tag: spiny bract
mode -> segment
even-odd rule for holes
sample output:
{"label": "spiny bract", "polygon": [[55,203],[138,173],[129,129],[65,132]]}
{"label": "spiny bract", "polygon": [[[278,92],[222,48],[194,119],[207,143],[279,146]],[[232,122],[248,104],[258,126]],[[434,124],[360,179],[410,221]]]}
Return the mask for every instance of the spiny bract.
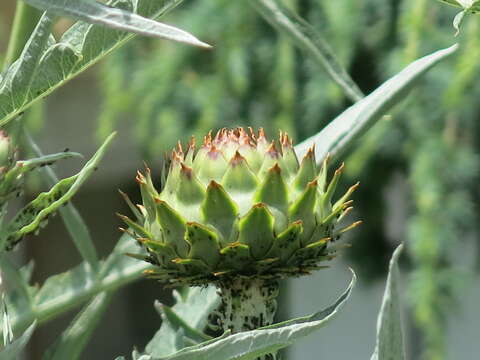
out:
{"label": "spiny bract", "polygon": [[147,255],[128,254],[159,266],[147,273],[153,277],[172,283],[202,284],[227,280],[234,277],[276,278],[301,275],[318,268],[321,261],[328,260],[335,256],[330,243],[337,239],[341,234],[359,223],[338,230],[334,226],[351,210],[349,197],[358,185],[354,185],[338,200],[332,204],[332,197],[344,165],[335,171],[331,181],[327,183],[327,159],[324,160],[318,172],[312,147],[299,163],[290,139],[282,132],[278,141],[268,142],[262,129],[256,135],[250,128],[248,134],[242,127],[233,130],[221,129],[214,138],[210,134],[204,138],[202,146],[196,152],[193,137],[185,153],[180,145],[170,154],[163,190],[159,193],[153,185],[149,168],[145,174],[138,172],[136,180],[140,185],[143,205],[139,205],[140,212],[127,200],[138,219],[138,223],[121,216],[129,227],[129,231],[147,251]]}

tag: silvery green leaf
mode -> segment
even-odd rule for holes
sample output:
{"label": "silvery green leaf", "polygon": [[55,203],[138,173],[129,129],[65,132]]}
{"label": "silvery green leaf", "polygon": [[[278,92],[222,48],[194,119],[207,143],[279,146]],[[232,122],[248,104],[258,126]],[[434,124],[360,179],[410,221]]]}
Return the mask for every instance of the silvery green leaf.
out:
{"label": "silvery green leaf", "polygon": [[69,327],[65,330],[54,344],[48,349],[43,358],[45,360],[62,360],[66,359],[73,360],[79,359],[84,348],[87,344],[107,307],[110,302],[111,294],[103,292],[98,295],[74,318]]}
{"label": "silvery green leaf", "polygon": [[[143,277],[143,271],[151,268],[150,264],[127,257],[124,253],[138,251],[138,246],[128,235],[124,235],[120,239],[116,247],[106,260],[100,263],[99,273],[93,272],[91,267],[88,263],[84,262],[66,272],[52,276],[32,295],[31,307],[17,306],[15,300],[7,293],[6,299],[9,306],[10,323],[15,334],[22,331],[34,320],[41,322],[58,316],[84,303],[101,292],[110,291]],[[0,329],[3,334],[3,320],[1,319]]]}
{"label": "silvery green leaf", "polygon": [[209,45],[202,42],[192,35],[187,32],[169,25],[163,24],[129,11],[108,6],[93,0],[23,0],[33,6],[46,11],[84,21],[88,23],[99,24],[118,30],[128,31],[143,35],[157,37],[202,47],[210,47]]}
{"label": "silvery green leaf", "polygon": [[381,307],[377,321],[377,333],[375,350],[370,360],[406,360],[402,330],[400,308],[400,294],[398,288],[398,260],[401,254],[404,245],[399,245],[394,252],[389,265],[389,270],[384,294]]}
{"label": "silvery green leaf", "polygon": [[14,339],[9,317],[8,312],[7,305],[5,301],[5,295],[6,294],[2,293],[2,304],[3,328],[3,345],[4,347],[8,346],[8,344],[12,343]]}
{"label": "silvery green leaf", "polygon": [[172,355],[163,357],[153,357],[158,360],[185,360],[189,359],[202,360],[253,360],[263,355],[274,352],[291,344],[317,330],[324,326],[336,316],[349,297],[356,280],[356,277],[352,270],[352,281],[346,290],[333,305],[308,317],[304,317],[292,320],[251,331],[248,331],[218,338],[190,347],[185,348]]}
{"label": "silvery green leaf", "polygon": [[39,230],[44,224],[49,216],[56,211],[64,204],[72,198],[89,176],[93,173],[104,154],[115,134],[113,132],[105,141],[95,154],[85,165],[79,173],[71,177],[63,179],[56,184],[47,192],[42,193],[35,199],[28,204],[7,224],[2,229],[0,236],[0,251],[7,249],[12,247],[26,235]]}
{"label": "silvery green leaf", "polygon": [[[0,127],[10,121],[38,100],[46,96],[97,62],[112,51],[124,44],[135,36],[134,34],[102,26],[90,24],[80,21],[73,24],[57,42],[50,34],[52,19],[49,14],[44,14],[32,34],[19,58],[7,69],[0,75]],[[141,0],[110,0],[105,5],[123,9],[151,19],[158,19],[180,4],[183,0],[165,0],[161,1]]]}
{"label": "silvery green leaf", "polygon": [[[73,204],[69,202],[59,210],[60,215],[76,247],[84,260],[86,261],[95,269],[98,265],[98,257],[95,246],[88,227],[84,221],[83,218]],[[51,167],[45,167],[42,172],[43,177],[48,186],[52,187],[60,181]],[[43,155],[41,150],[30,135],[26,133],[26,138],[31,148],[37,156],[42,157]]]}
{"label": "silvery green leaf", "polygon": [[162,324],[160,328],[146,347],[146,352],[154,357],[166,356],[174,353],[182,348],[180,340],[186,335],[194,340],[205,340],[210,338],[202,332],[207,324],[208,315],[219,305],[219,299],[215,287],[211,286],[206,288],[194,287],[196,288],[188,287],[181,295],[178,291],[174,291],[174,296],[176,300],[176,304],[170,308],[156,302],[155,306],[162,316]]}
{"label": "silvery green leaf", "polygon": [[475,13],[480,11],[480,0],[439,0],[441,1],[454,6],[461,7],[463,10],[458,13],[454,18],[453,22],[453,26],[456,31],[455,36],[459,35],[460,30],[460,26],[465,16],[469,13]]}
{"label": "silvery green leaf", "polygon": [[21,353],[27,344],[31,337],[36,327],[36,322],[33,322],[28,328],[19,338],[15,340],[0,351],[0,360],[7,360],[18,359]]}
{"label": "silvery green leaf", "polygon": [[455,45],[446,49],[440,50],[434,53],[421,58],[413,62],[400,72],[385,82],[370,94],[350,107],[332,121],[319,133],[299,144],[295,148],[297,155],[301,158],[311,146],[315,144],[315,154],[317,161],[321,161],[329,154],[336,158],[349,147],[356,140],[370,128],[388,111],[395,105],[402,101],[410,90],[411,90],[427,71],[444,59],[456,52],[459,46]]}

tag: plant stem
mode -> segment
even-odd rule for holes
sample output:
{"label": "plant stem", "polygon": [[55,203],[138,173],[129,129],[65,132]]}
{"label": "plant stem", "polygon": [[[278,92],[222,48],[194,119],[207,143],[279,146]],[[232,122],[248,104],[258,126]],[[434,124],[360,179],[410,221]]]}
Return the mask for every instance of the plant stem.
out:
{"label": "plant stem", "polygon": [[40,11],[21,1],[17,1],[16,9],[9,41],[3,65],[4,70],[19,57],[23,49],[38,21],[42,13]]}
{"label": "plant stem", "polygon": [[[216,285],[219,291],[221,302],[218,308],[215,312],[216,317],[216,322],[223,332],[228,331],[235,333],[252,330],[272,324],[277,307],[276,297],[278,296],[279,285],[277,280],[250,279],[239,278],[221,282]],[[275,360],[275,354],[267,354],[255,360]]]}

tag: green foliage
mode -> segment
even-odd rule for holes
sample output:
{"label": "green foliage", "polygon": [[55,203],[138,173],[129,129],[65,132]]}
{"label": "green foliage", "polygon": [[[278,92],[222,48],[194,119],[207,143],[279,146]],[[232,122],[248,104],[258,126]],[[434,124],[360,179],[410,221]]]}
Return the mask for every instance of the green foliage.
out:
{"label": "green foliage", "polygon": [[[224,360],[233,359],[254,360],[260,356],[274,352],[323,327],[337,316],[341,308],[348,299],[356,281],[356,276],[352,271],[352,280],[343,294],[331,305],[325,309],[311,315],[290,320],[254,330],[231,335],[227,333],[220,337],[192,346],[186,346],[182,339],[184,332],[177,332],[174,346],[165,348],[164,337],[158,337],[151,341],[160,341],[162,352],[159,354],[147,354],[144,359],[172,360],[189,359],[193,357],[197,359]],[[167,354],[170,349],[180,349],[172,354]],[[155,344],[150,342],[149,346],[151,350]],[[202,312],[204,318],[208,313]],[[203,294],[203,297],[208,297],[208,294]]]}
{"label": "green foliage", "polygon": [[385,290],[382,303],[377,322],[377,333],[375,350],[370,360],[406,360],[401,321],[400,304],[400,296],[398,280],[398,261],[403,249],[403,244],[396,249],[391,258]]}
{"label": "green foliage", "polygon": [[102,292],[95,296],[95,297],[75,318],[70,325],[46,353],[43,358],[45,360],[57,360],[68,359],[75,360],[79,358],[83,350],[100,320],[102,315],[108,308],[111,297],[111,293]]}
{"label": "green foliage", "polygon": [[[368,0],[360,4],[357,0],[332,1],[302,0],[293,1],[251,0],[261,15],[281,31],[273,32],[250,7],[239,1],[215,0],[206,2],[192,1],[174,15],[175,22],[217,46],[215,50],[200,59],[197,50],[141,39],[108,56],[102,69],[106,101],[99,128],[102,138],[117,126],[117,118],[127,111],[135,116],[135,131],[145,153],[153,157],[190,133],[203,134],[211,128],[235,125],[265,126],[269,131],[280,128],[306,140],[298,150],[315,141],[319,155],[331,151],[337,158],[370,127],[377,123],[363,138],[352,158],[351,176],[365,179],[367,189],[356,201],[366,224],[363,239],[356,240],[353,250],[364,269],[381,268],[388,246],[383,228],[388,207],[382,198],[392,177],[409,173],[412,201],[408,222],[408,251],[413,267],[409,292],[416,326],[420,329],[425,359],[443,359],[445,352],[446,313],[455,297],[456,274],[454,254],[463,238],[476,231],[472,198],[478,178],[478,126],[474,120],[478,114],[479,88],[475,79],[479,51],[478,22],[472,21],[459,39],[461,49],[435,75],[418,82],[429,68],[455,51],[455,47],[437,52],[410,65],[387,83],[377,86],[419,56],[451,43],[450,15],[430,1]],[[50,354],[62,358],[64,350],[78,357],[112,291],[139,278],[149,265],[122,256],[136,250],[125,236],[104,261],[98,261],[89,230],[71,204],[60,211],[84,262],[64,273],[52,276],[41,287],[29,285],[33,264],[19,269],[2,253],[0,259],[9,316],[2,319],[4,332],[8,331],[7,318],[15,333],[23,332],[32,321],[45,322],[96,297],[66,330]],[[50,33],[54,21],[48,12],[42,16],[34,30],[25,47],[15,63],[9,54],[6,71],[0,75],[0,124],[6,124],[31,105],[127,42],[134,35],[78,21],[56,41]],[[203,332],[207,314],[215,302],[215,295],[197,296],[194,289],[172,308],[162,308],[163,325],[147,348],[161,358],[208,357],[252,359],[271,352],[320,327],[326,312],[298,323],[293,320],[274,327],[208,340]],[[394,276],[389,276],[378,325],[376,359],[389,352],[402,356]],[[183,1],[116,0],[106,3],[146,17],[158,18]],[[88,11],[78,16],[89,21],[105,21],[94,17],[101,11],[119,15],[126,12],[108,9],[97,2],[64,3],[59,11],[66,15],[83,6]],[[35,216],[7,231],[20,235],[48,215],[41,208],[58,209],[56,202],[33,202]],[[414,84],[417,89],[408,106],[393,114],[390,121],[378,119],[403,99]],[[81,177],[60,184],[51,170],[46,180],[55,189],[74,187]],[[457,27],[464,13],[475,10],[476,1],[446,1],[465,9],[455,20]],[[17,340],[0,353],[22,348],[34,330],[32,326]],[[339,116],[349,100],[360,100]],[[399,253],[397,249],[389,271],[394,271]],[[123,27],[132,25],[125,18],[117,19]],[[148,20],[132,16],[140,27]],[[134,354],[134,358],[151,359],[151,355]],[[371,94],[362,101],[362,89]],[[29,0],[40,5],[46,1]],[[152,28],[141,28],[143,34]]]}
{"label": "green foliage", "polygon": [[[133,34],[105,28],[80,22],[76,23],[63,34],[59,41],[55,40],[50,31],[53,19],[48,13],[44,13],[27,43],[18,60],[11,64],[9,68],[0,75],[0,125],[4,125],[35,102],[47,95],[98,61],[111,51],[120,46],[132,38]],[[107,5],[117,6],[148,17],[157,18],[163,15],[181,2],[176,0],[157,1],[153,3],[147,0],[134,1],[114,0]]]}
{"label": "green foliage", "polygon": [[[134,12],[124,10],[108,6],[98,2],[90,0],[82,0],[75,2],[66,2],[62,0],[25,0],[29,4],[45,11],[71,17],[93,24],[100,24],[114,29],[132,32],[143,35],[157,37],[193,45],[204,47],[211,47],[200,41],[192,35],[184,31],[168,25],[153,21],[151,19],[138,15]],[[138,1],[132,2],[134,11]]]}
{"label": "green foliage", "polygon": [[[90,175],[93,173],[114,135],[113,133],[104,143],[96,153],[78,174],[61,180],[52,187],[49,191],[40,194],[22,209],[7,223],[2,225],[0,233],[0,251],[9,250],[25,236],[30,233],[37,232],[46,222],[49,216],[57,211],[60,207],[71,199]],[[16,163],[11,170],[6,172],[1,185],[11,191],[12,186],[14,191],[21,191],[9,184],[16,181],[27,171],[31,170],[39,166],[50,164],[52,161],[74,155],[67,153],[43,156],[43,157]]]}
{"label": "green foliage", "polygon": [[11,343],[5,346],[0,352],[0,360],[7,360],[14,359],[19,357],[26,346],[32,335],[36,327],[36,323],[32,323],[27,330],[24,331],[22,335]]}

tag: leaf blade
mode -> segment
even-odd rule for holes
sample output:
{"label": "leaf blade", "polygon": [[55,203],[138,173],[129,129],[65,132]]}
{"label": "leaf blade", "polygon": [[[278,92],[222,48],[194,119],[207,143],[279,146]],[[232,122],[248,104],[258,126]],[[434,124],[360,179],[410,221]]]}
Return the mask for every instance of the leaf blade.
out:
{"label": "leaf blade", "polygon": [[309,317],[304,317],[286,322],[286,323],[271,326],[260,329],[235,334],[230,336],[218,338],[198,345],[186,348],[170,356],[157,358],[159,360],[183,360],[195,358],[197,360],[225,360],[229,359],[244,360],[253,360],[260,356],[274,352],[293,343],[299,339],[324,326],[336,316],[349,297],[356,281],[356,275],[352,270],[352,279],[349,285],[345,291],[335,303],[329,307],[330,311],[325,312],[321,311]]}
{"label": "leaf blade", "polygon": [[[136,34],[121,32],[116,30],[80,22],[75,23],[62,37],[56,44],[51,37],[48,43],[48,35],[44,40],[44,33],[51,25],[51,18],[44,14],[39,24],[43,24],[42,31],[38,31],[38,26],[31,36],[22,54],[26,53],[31,58],[38,56],[41,61],[32,69],[25,71],[24,77],[35,80],[26,84],[19,90],[23,100],[20,104],[12,99],[19,97],[12,90],[11,81],[18,69],[20,63],[25,60],[23,55],[4,72],[0,76],[0,126],[4,125],[17,116],[23,111],[67,82],[134,37]],[[133,2],[135,2],[138,12],[143,16],[157,19],[170,11],[180,4],[184,0],[169,0],[152,2],[148,0],[127,0],[133,10]],[[111,0],[106,5],[125,4],[124,0]],[[41,48],[38,52],[39,47],[32,44],[47,43],[48,49]],[[27,94],[26,98],[21,94]]]}
{"label": "leaf blade", "polygon": [[402,331],[398,285],[398,260],[403,249],[403,244],[398,246],[394,252],[390,261],[388,275],[384,294],[380,310],[377,321],[377,333],[376,346],[373,354],[370,360],[405,360],[406,358],[403,342],[403,335]]}
{"label": "leaf blade", "polygon": [[95,328],[106,310],[111,298],[111,294],[104,292],[102,292],[95,297],[72,321],[68,328],[64,331],[56,342],[48,349],[43,358],[45,360],[59,360],[68,359],[75,360],[79,358],[84,348],[87,344],[92,335]]}
{"label": "leaf blade", "polygon": [[157,22],[134,13],[108,6],[95,1],[83,0],[72,2],[61,0],[24,0],[29,4],[40,9],[61,15],[67,16],[93,24],[100,24],[114,29],[132,32],[143,35],[162,38],[200,47],[210,48],[211,46],[201,41],[191,34],[172,26]]}
{"label": "leaf blade", "polygon": [[458,48],[457,44],[448,48],[440,50],[416,60],[400,72],[388,80],[366,97],[350,107],[331,122],[321,131],[317,134],[307,139],[295,147],[296,153],[301,159],[311,146],[315,144],[315,156],[317,161],[321,161],[329,154],[333,157],[337,157],[343,152],[360,136],[365,132],[393,106],[402,100],[420,78],[430,69],[442,60],[456,52]]}

